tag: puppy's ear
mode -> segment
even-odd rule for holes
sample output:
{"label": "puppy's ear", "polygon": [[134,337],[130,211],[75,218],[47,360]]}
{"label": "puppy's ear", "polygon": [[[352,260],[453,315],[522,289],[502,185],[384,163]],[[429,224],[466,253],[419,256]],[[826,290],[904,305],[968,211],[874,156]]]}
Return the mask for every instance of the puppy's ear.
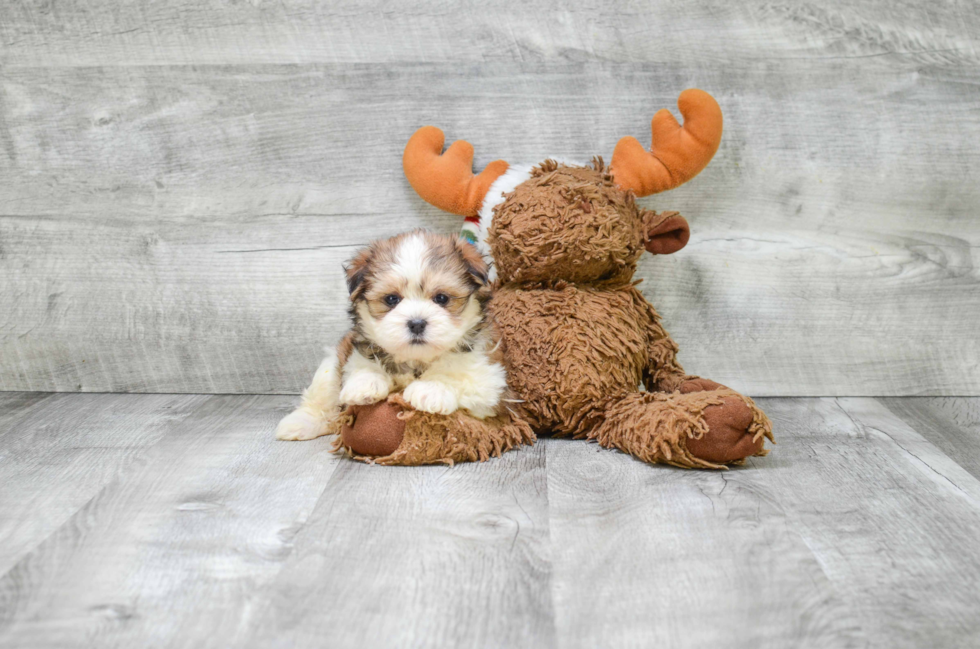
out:
{"label": "puppy's ear", "polygon": [[343,266],[346,273],[347,283],[350,299],[353,301],[357,300],[362,294],[365,288],[364,281],[367,274],[368,264],[372,255],[372,251],[369,248],[361,251],[350,261]]}
{"label": "puppy's ear", "polygon": [[477,250],[476,246],[462,239],[456,240],[456,249],[463,262],[467,272],[474,282],[479,287],[485,287],[489,282],[489,268],[481,253]]}

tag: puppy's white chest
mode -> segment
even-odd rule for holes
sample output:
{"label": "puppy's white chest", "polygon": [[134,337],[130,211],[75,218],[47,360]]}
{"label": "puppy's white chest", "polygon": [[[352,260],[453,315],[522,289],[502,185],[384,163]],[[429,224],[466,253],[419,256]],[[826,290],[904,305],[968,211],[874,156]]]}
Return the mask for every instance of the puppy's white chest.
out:
{"label": "puppy's white chest", "polygon": [[402,390],[418,378],[414,373],[402,373],[398,374],[392,375],[392,379],[395,385],[397,390]]}

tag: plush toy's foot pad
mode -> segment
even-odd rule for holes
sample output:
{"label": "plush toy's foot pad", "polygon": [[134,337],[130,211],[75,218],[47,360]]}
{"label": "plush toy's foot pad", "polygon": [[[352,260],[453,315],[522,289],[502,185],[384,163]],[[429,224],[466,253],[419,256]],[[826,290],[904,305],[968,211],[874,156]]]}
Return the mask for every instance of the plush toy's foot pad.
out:
{"label": "plush toy's foot pad", "polygon": [[679,386],[678,391],[684,394],[696,392],[711,391],[722,389],[728,389],[727,387],[711,380],[699,377],[693,376],[687,379]]}
{"label": "plush toy's foot pad", "polygon": [[726,396],[721,405],[710,405],[703,410],[702,417],[709,430],[701,436],[689,438],[686,445],[688,452],[699,459],[718,464],[729,464],[760,453],[763,449],[764,436],[749,432],[754,420],[754,410],[739,396]]}
{"label": "plush toy's foot pad", "polygon": [[772,440],[771,425],[767,417],[749,398],[708,380],[700,380],[687,386],[687,391],[634,393],[612,402],[606,407],[604,420],[588,435],[604,446],[617,448],[647,462],[669,464],[690,468],[722,468],[728,464],[738,464],[751,455],[765,455],[764,439]]}
{"label": "plush toy's foot pad", "polygon": [[376,404],[361,406],[352,406],[349,411],[349,421],[341,428],[341,443],[356,456],[386,456],[395,452],[402,442],[407,421],[399,417],[403,409],[395,404],[384,401]]}
{"label": "plush toy's foot pad", "polygon": [[483,461],[518,446],[535,443],[537,437],[526,423],[506,415],[480,420],[461,410],[448,415],[433,414],[414,410],[401,394],[393,394],[384,402],[368,406],[353,407],[348,410],[346,423],[337,442],[337,450],[346,450],[357,460],[386,465],[413,465],[475,461]]}

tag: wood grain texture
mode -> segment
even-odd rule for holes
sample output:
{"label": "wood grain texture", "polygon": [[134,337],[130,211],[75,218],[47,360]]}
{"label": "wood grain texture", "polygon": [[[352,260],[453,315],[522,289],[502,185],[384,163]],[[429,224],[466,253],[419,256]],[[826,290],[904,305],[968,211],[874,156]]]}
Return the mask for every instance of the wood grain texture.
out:
{"label": "wood grain texture", "polygon": [[[0,29],[0,64],[8,66],[198,65],[207,64],[418,62],[454,61],[463,64],[502,60],[599,60],[623,62],[675,62],[679,52],[688,60],[714,64],[742,51],[751,54],[764,47],[769,54],[857,56],[893,54],[942,61],[975,60],[980,22],[971,2],[937,6],[912,0],[847,2],[734,4],[718,0],[704,0],[684,5],[666,2],[587,0],[570,4],[549,0],[531,4],[515,0],[451,3],[440,0],[405,1],[345,0],[327,3],[314,0],[287,0],[228,5],[220,0],[175,0],[165,3],[142,0],[122,4],[96,0],[61,3],[19,3],[6,7]],[[725,38],[703,38],[713,30]]]}
{"label": "wood grain texture", "polygon": [[726,114],[726,133],[716,159],[696,181],[643,204],[683,212],[693,224],[692,244],[675,256],[642,261],[643,288],[680,344],[684,367],[756,395],[980,395],[980,344],[974,330],[980,309],[979,208],[980,62],[976,4],[840,2],[811,5],[741,5],[703,0],[685,5],[597,0],[573,8],[501,2],[469,7],[443,3],[75,2],[3,6],[0,15],[0,294],[9,310],[0,316],[0,389],[165,392],[298,392],[316,366],[319,349],[342,334],[344,302],[339,263],[360,243],[418,225],[454,231],[459,221],[421,203],[401,176],[400,151],[414,128],[429,122],[476,145],[478,167],[499,156],[515,162],[559,155],[582,159],[610,153],[619,136],[649,137],[649,118],[687,86],[703,87],[717,96]]}
{"label": "wood grain texture", "polygon": [[980,520],[980,482],[873,399],[766,399],[759,401],[773,419],[779,443],[768,458],[754,458],[743,468],[723,473],[656,470],[613,453],[572,442],[548,441],[549,497],[552,542],[562,551],[554,560],[555,608],[561,646],[675,646],[870,647],[970,646],[980,640],[980,625],[972,593],[980,568],[980,553],[974,541]]}
{"label": "wood grain texture", "polygon": [[[73,505],[74,513],[0,578],[0,646],[9,647],[110,646],[186,646],[189,641],[200,646],[241,646],[240,633],[251,615],[263,613],[249,607],[257,587],[273,577],[292,548],[292,539],[312,511],[337,462],[326,439],[303,445],[276,443],[270,432],[290,405],[284,397],[138,397],[134,395],[104,395],[101,414],[106,445],[133,428],[116,424],[120,410],[141,410],[145,429],[165,428],[159,440],[142,454],[138,469],[123,472],[82,500],[62,488],[35,502],[36,517]],[[35,477],[19,476],[14,485],[46,492],[59,487],[52,471]],[[39,417],[0,438],[5,443],[10,434],[30,435],[46,425]],[[154,412],[146,406],[166,398],[180,408],[173,413]],[[90,472],[104,472],[101,459],[90,455],[85,466]],[[81,396],[65,395],[60,403],[86,404]],[[66,417],[63,409],[45,408],[46,417]],[[61,475],[71,477],[74,468],[62,467]]]}
{"label": "wood grain texture", "polygon": [[972,646],[980,642],[980,621],[974,601],[975,586],[980,576],[980,547],[975,542],[980,523],[980,482],[875,399],[806,400],[765,399],[763,403],[782,439],[760,476],[762,488],[785,503],[786,519],[816,556],[825,575],[857,619],[871,647]]}
{"label": "wood grain texture", "polygon": [[37,393],[14,393],[20,398],[0,405],[0,478],[0,574],[5,573],[25,555],[63,525],[108,484],[127,471],[139,471],[151,446],[193,406],[205,400],[204,396],[154,395],[135,400],[122,395],[45,395],[34,404]]}
{"label": "wood grain texture", "polygon": [[[770,455],[727,472],[688,471],[649,465],[582,441],[542,439],[537,445],[482,464],[447,467],[373,467],[330,455],[327,438],[307,443],[275,442],[270,431],[293,399],[276,396],[48,395],[0,394],[0,647],[448,646],[647,647],[974,647],[980,640],[974,593],[980,574],[980,480],[963,467],[978,458],[977,446],[959,445],[955,459],[894,413],[899,405],[870,399],[761,399],[774,421],[779,442]],[[949,424],[925,417],[928,433],[956,437],[970,426],[980,398],[932,402],[901,400],[909,413],[942,407]],[[8,531],[30,527],[34,533],[30,543]]]}
{"label": "wood grain texture", "polygon": [[751,460],[746,468],[724,473],[701,472],[652,467],[610,451],[576,441],[548,440],[548,488],[551,538],[555,548],[553,584],[560,647],[724,646],[729,647],[863,647],[865,637],[858,621],[822,570],[819,561],[787,519],[786,502],[779,493],[761,487],[759,474],[772,470],[765,461]]}
{"label": "wood grain texture", "polygon": [[980,401],[973,399],[935,398],[909,399],[889,398],[880,400],[888,409],[976,478],[980,479]]}
{"label": "wood grain texture", "polygon": [[293,553],[272,586],[259,599],[255,607],[263,612],[249,636],[248,647],[322,646],[326,638],[330,647],[410,646],[415,647],[480,647],[555,646],[555,632],[550,573],[545,447],[537,446],[504,454],[500,459],[481,464],[395,469],[346,463],[332,478],[303,531],[296,538]]}

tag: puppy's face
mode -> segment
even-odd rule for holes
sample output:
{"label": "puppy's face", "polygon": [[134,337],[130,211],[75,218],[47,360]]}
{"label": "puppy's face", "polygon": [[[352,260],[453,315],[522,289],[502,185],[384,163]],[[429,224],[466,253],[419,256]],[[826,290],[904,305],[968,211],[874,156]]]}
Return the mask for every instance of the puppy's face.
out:
{"label": "puppy's face", "polygon": [[360,253],[346,268],[355,324],[364,336],[382,348],[397,361],[430,361],[459,344],[483,322],[484,303],[489,295],[486,264],[474,247],[453,237],[416,231],[375,243]]}

